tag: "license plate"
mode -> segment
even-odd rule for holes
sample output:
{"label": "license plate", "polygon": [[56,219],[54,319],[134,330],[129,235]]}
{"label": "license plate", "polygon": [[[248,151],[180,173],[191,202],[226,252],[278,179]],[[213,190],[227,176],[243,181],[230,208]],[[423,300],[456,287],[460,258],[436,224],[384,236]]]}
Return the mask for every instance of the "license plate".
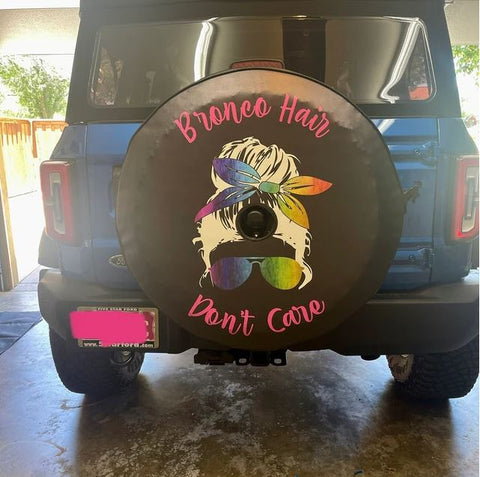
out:
{"label": "license plate", "polygon": [[158,310],[154,308],[130,307],[100,307],[78,307],[76,311],[70,313],[70,320],[73,338],[77,338],[78,346],[85,348],[127,348],[150,349],[159,348]]}

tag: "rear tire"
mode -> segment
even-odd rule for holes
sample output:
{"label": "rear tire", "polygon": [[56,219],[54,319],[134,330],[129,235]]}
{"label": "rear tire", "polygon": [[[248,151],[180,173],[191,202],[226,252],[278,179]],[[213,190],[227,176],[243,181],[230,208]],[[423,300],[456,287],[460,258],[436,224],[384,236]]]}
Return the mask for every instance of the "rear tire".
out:
{"label": "rear tire", "polygon": [[479,371],[479,345],[477,336],[463,347],[450,352],[434,354],[414,355],[387,355],[389,367],[398,387],[409,396],[419,399],[446,399],[463,397],[471,390],[477,379]]}
{"label": "rear tire", "polygon": [[119,391],[129,386],[136,378],[141,368],[144,358],[144,353],[135,351],[127,352],[123,350],[101,349],[84,349],[76,346],[75,342],[67,342],[50,328],[50,340],[52,355],[58,375],[66,388],[73,392],[95,396],[105,396]]}

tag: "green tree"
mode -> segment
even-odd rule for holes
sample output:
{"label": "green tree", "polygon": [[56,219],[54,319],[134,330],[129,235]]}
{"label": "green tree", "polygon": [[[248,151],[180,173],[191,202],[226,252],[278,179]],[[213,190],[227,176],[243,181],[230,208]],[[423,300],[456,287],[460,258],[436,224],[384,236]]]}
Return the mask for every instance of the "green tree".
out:
{"label": "green tree", "polygon": [[470,75],[474,75],[476,81],[478,84],[479,76],[479,45],[456,45],[452,47],[457,73],[462,73]]}
{"label": "green tree", "polygon": [[44,60],[38,59],[34,59],[28,63],[16,61],[10,57],[0,62],[0,79],[3,83],[12,93],[18,97],[19,104],[25,108],[28,116],[34,118],[42,118],[47,119],[53,117],[55,113],[65,113],[66,103],[66,97],[69,85],[69,81],[59,75],[55,69],[45,64]]}

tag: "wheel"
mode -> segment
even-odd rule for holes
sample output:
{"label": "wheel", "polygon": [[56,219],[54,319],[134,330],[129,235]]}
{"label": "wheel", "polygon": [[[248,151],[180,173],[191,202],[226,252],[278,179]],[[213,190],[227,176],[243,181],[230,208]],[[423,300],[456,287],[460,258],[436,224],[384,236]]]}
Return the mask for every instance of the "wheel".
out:
{"label": "wheel", "polygon": [[245,69],[226,72],[195,83],[168,100],[149,117],[131,140],[119,180],[116,205],[117,231],[126,265],[148,297],[160,311],[195,336],[236,349],[259,351],[279,350],[323,336],[344,321],[379,289],[397,249],[402,229],[405,204],[403,191],[388,149],[375,125],[344,97],[317,81],[283,70]]}
{"label": "wheel", "polygon": [[461,348],[450,352],[434,354],[414,355],[387,355],[388,364],[395,381],[401,390],[412,397],[422,399],[445,399],[463,397],[471,390],[477,379],[479,370],[479,362],[478,357],[479,349],[478,336]]}
{"label": "wheel", "polygon": [[128,387],[138,375],[144,359],[144,353],[133,351],[98,349],[83,349],[75,346],[73,342],[67,342],[50,328],[50,340],[52,355],[58,375],[66,388],[73,392],[98,396],[108,395]]}

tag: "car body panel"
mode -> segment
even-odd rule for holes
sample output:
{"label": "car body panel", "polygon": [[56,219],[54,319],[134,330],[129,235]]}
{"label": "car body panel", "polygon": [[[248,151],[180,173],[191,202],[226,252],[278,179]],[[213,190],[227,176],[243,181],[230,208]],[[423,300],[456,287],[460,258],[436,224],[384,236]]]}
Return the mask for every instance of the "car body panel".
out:
{"label": "car body panel", "polygon": [[[432,272],[432,258],[436,253],[434,243],[442,244],[443,253],[448,255],[449,246],[445,240],[443,229],[433,236],[435,200],[440,204],[446,200],[436,197],[435,185],[437,170],[437,161],[430,153],[441,149],[438,133],[438,121],[433,118],[402,118],[398,119],[375,119],[374,123],[382,133],[392,155],[402,187],[406,191],[414,187],[419,187],[417,198],[408,202],[399,249],[382,288],[387,289],[415,288],[429,283]],[[131,137],[138,130],[140,123],[91,123],[86,126],[71,126],[63,137],[54,158],[75,157],[68,145],[72,136],[83,136],[87,145],[84,153],[74,158],[78,163],[85,162],[85,173],[80,179],[86,182],[80,185],[80,189],[88,189],[89,228],[91,232],[91,239],[83,242],[81,247],[61,246],[63,271],[76,278],[91,279],[91,271],[86,258],[91,254],[91,262],[94,272],[95,281],[106,286],[126,288],[137,288],[137,284],[127,268],[110,263],[109,259],[121,253],[115,226],[115,200],[114,169],[122,165]],[[446,262],[442,266],[443,277],[448,277],[449,270],[453,270],[453,279],[464,275],[465,271],[459,275],[455,263]],[[450,160],[445,156],[444,161]]]}

